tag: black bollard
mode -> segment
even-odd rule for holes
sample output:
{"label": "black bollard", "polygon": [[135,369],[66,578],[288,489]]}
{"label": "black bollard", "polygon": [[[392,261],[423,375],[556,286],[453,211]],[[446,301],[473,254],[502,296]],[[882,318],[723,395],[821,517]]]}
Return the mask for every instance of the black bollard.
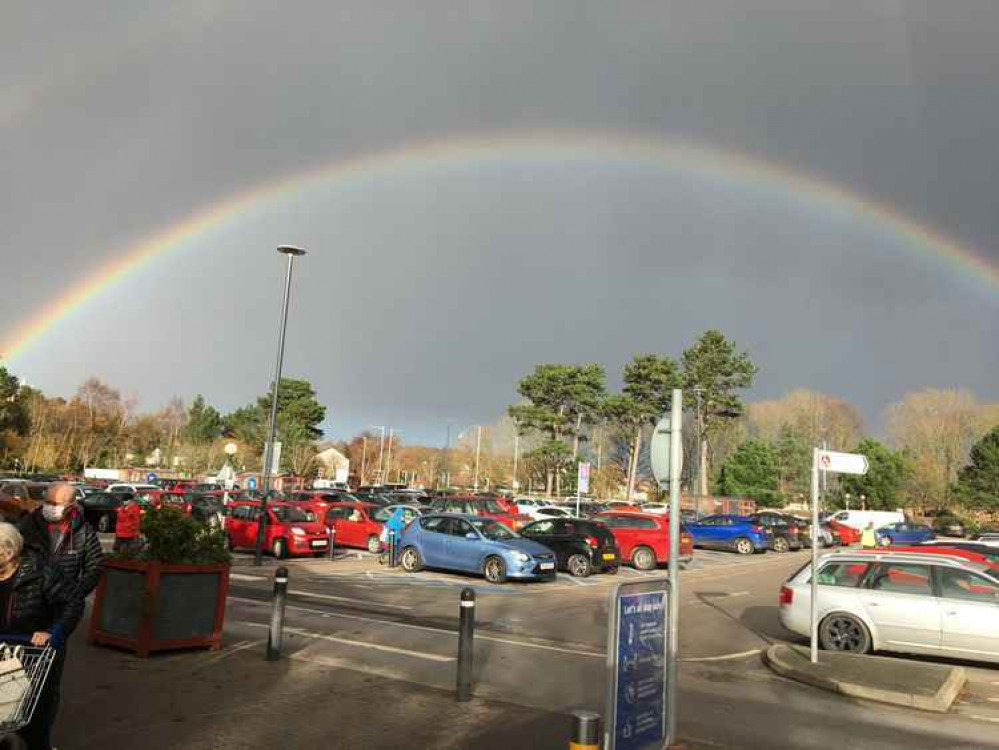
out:
{"label": "black bollard", "polygon": [[286,598],[288,583],[288,571],[286,567],[281,567],[276,570],[274,581],[274,590],[272,604],[271,620],[266,653],[266,660],[275,661],[280,658]]}
{"label": "black bollard", "polygon": [[396,535],[394,530],[390,530],[388,534],[389,558],[389,567],[394,568],[398,566],[397,557],[397,550]]}
{"label": "black bollard", "polygon": [[335,542],[335,527],[331,526],[328,527],[329,537],[329,559],[331,562],[334,560]]}
{"label": "black bollard", "polygon": [[599,714],[591,711],[574,711],[572,715],[572,733],[569,746],[570,750],[599,750],[601,742],[601,719]]}
{"label": "black bollard", "polygon": [[475,613],[475,593],[472,588],[466,587],[461,590],[460,602],[457,677],[457,702],[468,702],[471,697],[471,691]]}

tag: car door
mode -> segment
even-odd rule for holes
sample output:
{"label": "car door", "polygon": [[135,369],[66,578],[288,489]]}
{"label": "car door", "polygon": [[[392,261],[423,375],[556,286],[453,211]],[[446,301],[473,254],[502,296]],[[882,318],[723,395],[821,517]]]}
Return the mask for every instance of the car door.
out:
{"label": "car door", "polygon": [[244,527],[247,514],[247,506],[236,506],[227,520],[227,531],[233,547],[244,547],[244,542],[243,537],[245,532]]}
{"label": "car door", "polygon": [[999,584],[973,572],[944,566],[934,566],[940,596],[942,637],[941,647],[944,652],[964,658],[999,661]]}
{"label": "car door", "polygon": [[425,564],[431,567],[447,567],[447,559],[445,545],[449,518],[445,516],[424,516],[417,521],[420,525],[419,550]]}
{"label": "car door", "polygon": [[930,565],[911,563],[885,562],[877,565],[869,575],[859,596],[863,608],[877,629],[880,640],[879,646],[894,650],[933,653],[938,653],[941,646],[941,609],[939,601],[934,594]]}
{"label": "car door", "polygon": [[699,522],[695,524],[691,524],[688,528],[692,531],[696,546],[710,548],[718,545],[719,541],[719,524],[722,518],[718,516],[712,516],[703,519]]}
{"label": "car door", "polygon": [[[485,543],[469,522],[464,519],[456,518],[451,518],[447,528],[445,547],[449,566],[460,570],[476,572],[479,570],[479,561],[484,551]],[[474,538],[467,538],[470,534]]]}
{"label": "car door", "polygon": [[545,546],[554,551],[560,564],[562,561],[562,553],[558,548],[557,538],[555,532],[557,521],[550,519],[543,519],[533,523],[521,530],[521,535],[529,539]]}

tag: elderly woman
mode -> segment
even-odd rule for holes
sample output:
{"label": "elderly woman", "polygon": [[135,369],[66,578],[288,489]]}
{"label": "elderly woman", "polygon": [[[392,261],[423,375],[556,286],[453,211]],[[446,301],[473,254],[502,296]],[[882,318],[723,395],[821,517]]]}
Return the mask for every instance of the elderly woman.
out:
{"label": "elderly woman", "polygon": [[59,689],[64,659],[62,647],[82,617],[83,601],[76,586],[68,583],[58,568],[44,563],[40,555],[30,550],[24,551],[23,537],[14,525],[0,522],[0,634],[14,634],[23,636],[36,646],[49,644],[58,649],[56,657],[30,724],[19,733],[31,750],[51,750],[50,736],[59,703]]}

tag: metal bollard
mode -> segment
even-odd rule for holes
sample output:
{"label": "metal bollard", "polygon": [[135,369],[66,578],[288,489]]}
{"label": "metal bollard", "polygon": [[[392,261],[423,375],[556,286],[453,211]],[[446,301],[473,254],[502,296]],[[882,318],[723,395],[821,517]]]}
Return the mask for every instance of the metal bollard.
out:
{"label": "metal bollard", "polygon": [[457,673],[457,702],[466,702],[470,700],[472,675],[475,610],[475,593],[472,588],[464,587],[460,595],[460,607]]}
{"label": "metal bollard", "polygon": [[329,559],[331,562],[334,560],[335,544],[335,527],[328,527],[329,537]]}
{"label": "metal bollard", "polygon": [[572,734],[569,745],[570,750],[599,750],[601,742],[601,719],[600,714],[590,711],[574,711],[572,715]]}
{"label": "metal bollard", "polygon": [[280,657],[287,590],[288,584],[288,568],[281,567],[276,570],[274,581],[274,590],[272,604],[271,620],[266,653],[266,661],[277,661]]}
{"label": "metal bollard", "polygon": [[390,530],[388,534],[389,558],[388,564],[390,568],[394,568],[398,566],[397,557],[397,550],[396,535],[394,530]]}

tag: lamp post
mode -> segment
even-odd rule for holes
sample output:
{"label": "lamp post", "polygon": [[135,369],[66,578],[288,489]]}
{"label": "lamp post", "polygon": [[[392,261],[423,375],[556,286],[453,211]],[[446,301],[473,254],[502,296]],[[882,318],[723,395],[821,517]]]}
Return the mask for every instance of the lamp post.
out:
{"label": "lamp post", "polygon": [[294,258],[306,255],[306,250],[292,246],[278,246],[277,252],[287,257],[287,268],[279,331],[278,348],[272,388],[270,420],[267,440],[265,447],[264,464],[262,474],[262,487],[261,512],[259,517],[255,549],[254,566],[261,566],[267,516],[267,502],[270,489],[271,469],[276,431],[277,406],[280,381],[282,370]]}

